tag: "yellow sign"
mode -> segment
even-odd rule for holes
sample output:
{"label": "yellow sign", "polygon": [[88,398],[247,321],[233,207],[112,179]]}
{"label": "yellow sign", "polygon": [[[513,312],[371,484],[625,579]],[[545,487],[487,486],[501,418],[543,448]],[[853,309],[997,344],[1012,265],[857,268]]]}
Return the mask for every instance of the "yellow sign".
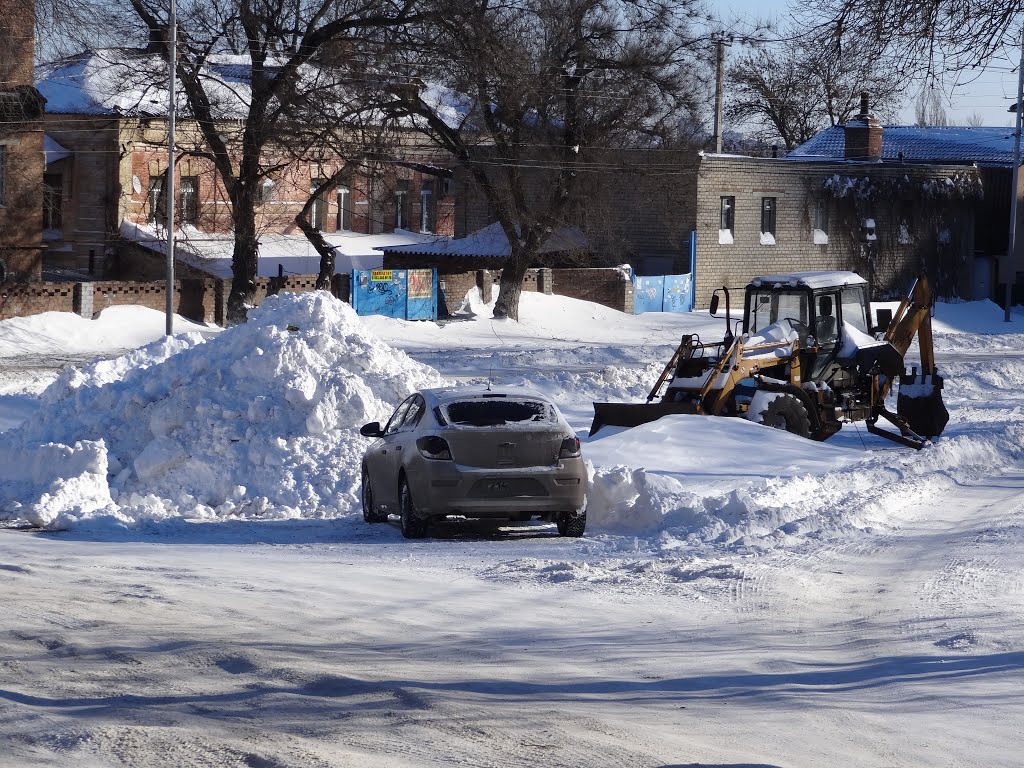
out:
{"label": "yellow sign", "polygon": [[390,282],[393,278],[393,270],[371,270],[371,276],[370,278],[372,282]]}

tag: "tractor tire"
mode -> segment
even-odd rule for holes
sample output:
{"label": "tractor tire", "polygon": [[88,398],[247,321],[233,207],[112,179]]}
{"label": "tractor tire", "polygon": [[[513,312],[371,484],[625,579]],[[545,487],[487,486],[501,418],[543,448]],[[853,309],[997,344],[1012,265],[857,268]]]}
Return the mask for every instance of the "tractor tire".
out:
{"label": "tractor tire", "polygon": [[761,413],[761,423],[772,428],[780,429],[804,438],[810,438],[811,434],[810,418],[804,405],[797,397],[791,394],[783,393],[769,402],[768,407]]}
{"label": "tractor tire", "polygon": [[387,513],[379,510],[374,503],[372,489],[368,473],[364,467],[362,475],[361,497],[363,517],[364,521],[371,524],[385,522],[387,521]]}
{"label": "tractor tire", "polygon": [[400,482],[400,528],[404,537],[408,539],[420,539],[426,537],[428,529],[429,521],[418,516],[407,480],[403,477]]}

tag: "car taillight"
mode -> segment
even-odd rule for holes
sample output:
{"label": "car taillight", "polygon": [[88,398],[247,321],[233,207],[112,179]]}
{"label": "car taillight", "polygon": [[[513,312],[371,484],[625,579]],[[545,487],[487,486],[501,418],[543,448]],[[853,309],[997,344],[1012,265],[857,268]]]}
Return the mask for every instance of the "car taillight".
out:
{"label": "car taillight", "polygon": [[575,436],[564,438],[561,444],[559,454],[559,458],[573,458],[581,456],[580,440]]}
{"label": "car taillight", "polygon": [[436,436],[421,437],[417,439],[416,444],[421,455],[428,459],[435,460],[452,460],[452,457],[449,445],[444,439]]}

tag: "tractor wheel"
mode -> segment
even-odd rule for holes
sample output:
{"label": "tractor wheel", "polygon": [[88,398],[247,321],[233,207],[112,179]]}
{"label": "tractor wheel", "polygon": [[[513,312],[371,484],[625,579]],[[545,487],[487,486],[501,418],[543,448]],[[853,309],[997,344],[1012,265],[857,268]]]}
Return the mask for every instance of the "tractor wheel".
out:
{"label": "tractor wheel", "polygon": [[810,438],[811,432],[810,419],[806,409],[801,401],[795,395],[783,393],[771,400],[766,408],[762,413],[761,423],[772,428],[780,429],[805,438]]}

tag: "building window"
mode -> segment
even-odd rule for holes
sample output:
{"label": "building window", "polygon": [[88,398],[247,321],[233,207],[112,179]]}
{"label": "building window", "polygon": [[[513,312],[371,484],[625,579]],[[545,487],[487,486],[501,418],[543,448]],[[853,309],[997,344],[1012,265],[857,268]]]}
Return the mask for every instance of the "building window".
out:
{"label": "building window", "polygon": [[316,229],[322,231],[324,227],[327,204],[327,202],[323,195],[323,187],[327,179],[319,178],[311,179],[310,195],[315,196],[310,213],[310,223]]}
{"label": "building window", "polygon": [[353,210],[351,189],[347,186],[339,186],[337,189],[337,212],[336,231],[352,231],[352,212]]}
{"label": "building window", "polygon": [[425,180],[422,184],[420,195],[421,214],[420,219],[420,231],[426,233],[431,233],[435,231],[436,217],[436,210],[433,193],[434,184],[432,180],[429,181]]}
{"label": "building window", "polygon": [[268,203],[274,199],[275,182],[271,179],[268,178],[264,179],[260,187],[259,198],[259,203],[262,204]]}
{"label": "building window", "polygon": [[60,230],[62,226],[63,177],[59,174],[44,174],[43,181],[43,228],[50,230]]}
{"label": "building window", "polygon": [[166,213],[163,207],[163,190],[165,175],[158,176],[150,176],[147,194],[148,212],[147,221],[152,224],[160,224],[165,223]]}
{"label": "building window", "polygon": [[198,221],[198,201],[199,179],[195,176],[181,176],[180,181],[179,206],[180,206],[180,220],[182,224],[188,224],[195,225]]}
{"label": "building window", "polygon": [[775,245],[777,198],[773,197],[763,197],[761,207],[761,245]]}
{"label": "building window", "polygon": [[394,229],[408,229],[408,181],[404,180],[398,180],[395,192],[395,210]]}
{"label": "building window", "polygon": [[735,196],[721,196],[720,201],[719,244],[732,244],[734,240],[735,214]]}
{"label": "building window", "polygon": [[814,243],[818,245],[823,245],[828,244],[829,240],[828,235],[828,211],[825,201],[818,199],[815,205],[813,230],[812,234]]}

